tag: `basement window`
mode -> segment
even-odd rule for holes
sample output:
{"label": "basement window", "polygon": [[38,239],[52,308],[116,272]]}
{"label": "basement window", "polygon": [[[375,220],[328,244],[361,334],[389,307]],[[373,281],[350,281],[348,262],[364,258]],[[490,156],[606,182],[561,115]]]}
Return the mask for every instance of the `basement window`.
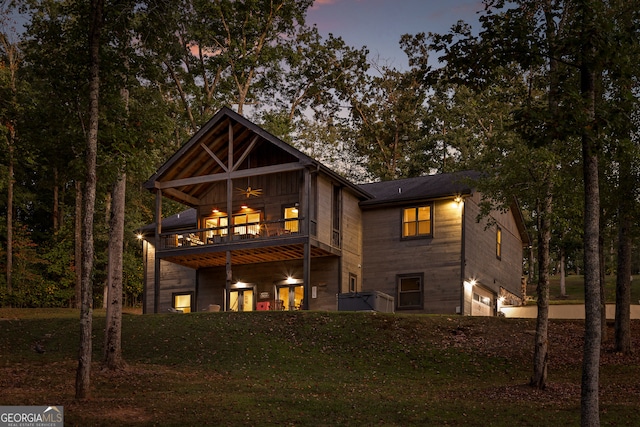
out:
{"label": "basement window", "polygon": [[193,292],[187,292],[183,293],[174,293],[172,296],[172,307],[175,309],[184,313],[189,313],[192,311],[193,301],[193,296],[194,296]]}
{"label": "basement window", "polygon": [[399,310],[406,309],[423,309],[423,296],[424,286],[423,284],[424,280],[422,274],[409,274],[405,275],[397,275],[397,307]]}

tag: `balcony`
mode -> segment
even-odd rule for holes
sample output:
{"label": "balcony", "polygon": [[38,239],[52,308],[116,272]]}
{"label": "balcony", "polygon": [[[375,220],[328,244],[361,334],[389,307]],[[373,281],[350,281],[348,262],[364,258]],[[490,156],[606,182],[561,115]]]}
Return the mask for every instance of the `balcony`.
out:
{"label": "balcony", "polygon": [[175,232],[161,233],[159,250],[167,250],[181,248],[201,247],[239,242],[281,238],[296,235],[300,235],[302,218],[294,218],[292,219],[282,219],[274,221],[265,221],[245,223],[228,226],[188,230],[183,230]]}

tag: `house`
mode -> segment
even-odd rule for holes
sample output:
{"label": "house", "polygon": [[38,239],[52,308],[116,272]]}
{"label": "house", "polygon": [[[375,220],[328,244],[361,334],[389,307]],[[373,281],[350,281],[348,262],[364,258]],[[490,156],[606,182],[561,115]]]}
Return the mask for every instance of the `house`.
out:
{"label": "house", "polygon": [[[427,313],[495,314],[498,298],[506,297],[515,302],[521,299],[522,248],[529,243],[517,205],[505,213],[496,212],[491,226],[475,221],[481,196],[468,184],[474,173],[440,175],[363,185],[354,184],[229,109],[224,107],[157,171],[144,185],[156,196],[155,223],[143,228],[144,282],[143,312],[148,313],[173,311],[336,310],[339,296],[379,292],[393,296],[394,309]],[[189,208],[179,214],[163,218],[163,201],[168,198]]]}

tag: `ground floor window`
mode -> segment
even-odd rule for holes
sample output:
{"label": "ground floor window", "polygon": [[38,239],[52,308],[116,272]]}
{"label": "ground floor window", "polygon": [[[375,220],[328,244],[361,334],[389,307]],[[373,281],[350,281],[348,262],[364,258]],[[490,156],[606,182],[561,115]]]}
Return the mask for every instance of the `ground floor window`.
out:
{"label": "ground floor window", "polygon": [[349,273],[349,292],[357,292],[357,275],[356,275],[353,273]]}
{"label": "ground floor window", "polygon": [[174,293],[172,296],[172,307],[176,310],[180,311],[184,313],[189,313],[192,311],[193,301],[193,292],[187,292],[185,293]]}
{"label": "ground floor window", "polygon": [[229,299],[229,311],[253,311],[255,303],[255,292],[253,288],[239,288],[230,290]]}
{"label": "ground floor window", "polygon": [[297,285],[281,285],[277,286],[276,310],[299,310],[303,308],[304,298],[304,287],[301,285],[295,284]]}
{"label": "ground floor window", "polygon": [[405,275],[397,275],[397,309],[423,309],[423,295],[424,281],[423,274],[409,274]]}

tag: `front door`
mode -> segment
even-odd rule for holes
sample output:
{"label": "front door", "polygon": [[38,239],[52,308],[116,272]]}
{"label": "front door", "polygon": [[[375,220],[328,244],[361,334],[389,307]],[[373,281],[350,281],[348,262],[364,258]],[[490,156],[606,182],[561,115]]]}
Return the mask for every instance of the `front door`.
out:
{"label": "front door", "polygon": [[302,285],[278,285],[277,288],[278,300],[278,304],[282,310],[298,310],[302,309],[303,303],[304,293],[304,289]]}
{"label": "front door", "polygon": [[229,311],[254,311],[254,289],[235,289],[230,291],[229,306]]}

